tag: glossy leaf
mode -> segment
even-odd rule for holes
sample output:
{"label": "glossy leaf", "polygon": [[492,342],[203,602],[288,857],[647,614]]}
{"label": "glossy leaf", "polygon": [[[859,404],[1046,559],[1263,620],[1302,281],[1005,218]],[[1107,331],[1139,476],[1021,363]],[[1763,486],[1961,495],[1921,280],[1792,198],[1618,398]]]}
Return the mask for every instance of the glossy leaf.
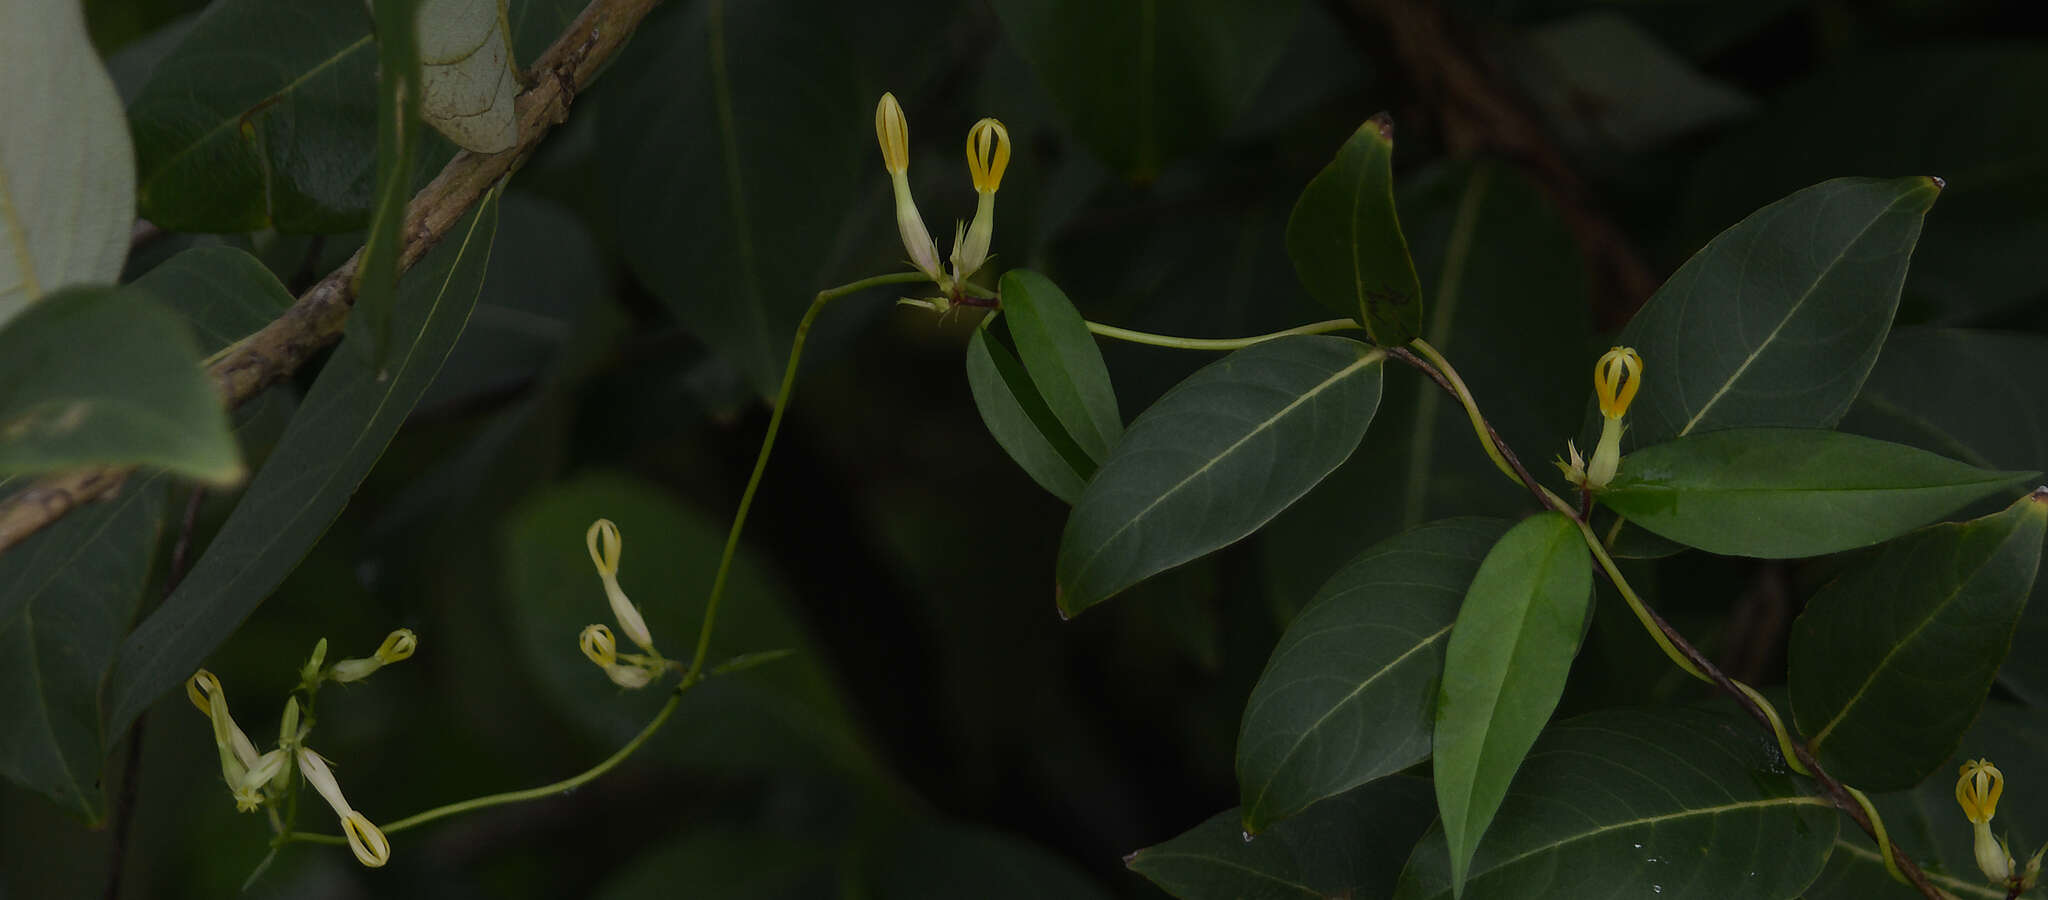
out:
{"label": "glossy leaf", "polygon": [[45,795],[72,814],[97,823],[106,811],[100,766],[108,748],[99,727],[99,691],[146,589],[162,526],[165,485],[156,477],[129,483],[118,498],[78,510],[0,556],[0,775]]}
{"label": "glossy leaf", "polygon": [[[599,517],[613,519],[624,537],[619,582],[642,612],[657,648],[671,658],[689,659],[703,611],[703,597],[718,564],[725,524],[676,503],[653,485],[613,474],[593,474],[542,490],[512,510],[499,545],[508,566],[502,613],[513,639],[510,655],[535,677],[541,701],[599,746],[614,747],[635,735],[666,699],[666,688],[623,691],[577,651],[577,636],[585,625],[599,621],[618,629],[584,543],[585,529]],[[691,690],[676,711],[676,723],[717,723],[716,727],[664,729],[643,752],[653,758],[723,772],[753,772],[776,768],[871,773],[872,761],[860,743],[834,679],[813,641],[792,617],[782,587],[749,555],[741,555],[736,562],[708,657],[714,662],[753,652],[794,649],[790,658],[707,681]]]}
{"label": "glossy leaf", "polygon": [[294,298],[260,260],[246,252],[227,246],[199,246],[175,255],[131,283],[130,288],[141,291],[175,311],[191,329],[201,355],[211,355],[270,324],[290,307]]}
{"label": "glossy leaf", "polygon": [[1235,542],[1266,523],[1351,455],[1378,405],[1383,354],[1353,340],[1323,336],[1297,336],[1264,342],[1236,352],[1201,369],[1139,416],[1083,493],[1067,522],[1057,562],[1058,606],[1064,615],[1075,614],[1153,575]]}
{"label": "glossy leaf", "polygon": [[2036,491],[2000,513],[1968,522],[1937,525],[1891,542],[1860,559],[1813,598],[1793,626],[1790,641],[1791,706],[1798,729],[1832,775],[1870,791],[1912,787],[1949,757],[1980,707],[2006,654],[2036,577],[2048,515],[2048,491]]}
{"label": "glossy leaf", "polygon": [[1527,519],[1506,532],[1488,552],[1472,578],[1444,651],[1443,675],[1436,703],[1432,771],[1454,888],[1464,885],[1472,859],[1527,753],[1555,708],[1587,624],[1592,598],[1591,563],[1576,525],[1561,513],[1549,511]]}
{"label": "glossy leaf", "polygon": [[1431,788],[1425,779],[1399,776],[1376,781],[1334,797],[1248,840],[1240,830],[1240,811],[1224,811],[1174,839],[1138,851],[1125,859],[1128,867],[1181,900],[1303,900],[1307,898],[1343,897],[1364,900],[1389,896],[1410,848],[1429,827],[1433,814]]}
{"label": "glossy leaf", "polygon": [[1452,624],[1483,557],[1507,529],[1508,522],[1489,519],[1454,519],[1421,526],[1368,549],[1328,582],[1283,634],[1247,704],[1238,738],[1237,774],[1242,796],[1244,831],[1262,835],[1273,824],[1330,797],[1428,759],[1436,714],[1436,695]]}
{"label": "glossy leaf", "polygon": [[362,0],[317,0],[280,4],[265,0],[222,0],[209,6],[182,40],[157,66],[128,109],[137,154],[139,214],[170,230],[234,232],[274,227],[288,231],[340,231],[361,227],[375,177],[376,56],[370,14]]}
{"label": "glossy leaf", "polygon": [[904,829],[882,863],[878,896],[901,900],[951,900],[970,897],[980,900],[1040,900],[1045,897],[1078,900],[1107,900],[1111,896],[1065,859],[1018,837],[982,827],[934,823]]}
{"label": "glossy leaf", "polygon": [[373,0],[378,39],[377,169],[369,226],[354,278],[356,297],[347,327],[352,337],[347,349],[361,354],[382,376],[392,334],[393,306],[396,302],[403,229],[410,193],[413,157],[419,152],[422,66],[418,39],[423,28],[418,0]]}
{"label": "glossy leaf", "polygon": [[1983,497],[2021,485],[2036,474],[1980,469],[1906,446],[1836,432],[1793,429],[1740,429],[1695,435],[1626,455],[1616,478],[1598,497],[1601,503],[1655,534],[1717,554],[1770,558],[1797,558],[1859,548],[1893,538]]}
{"label": "glossy leaf", "polygon": [[1013,460],[1042,487],[1069,504],[1076,502],[1097,462],[1081,449],[1056,419],[1014,353],[987,329],[977,329],[968,341],[966,366],[970,388],[986,428]]}
{"label": "glossy leaf", "polygon": [[514,106],[518,83],[505,0],[418,0],[418,48],[420,67],[419,117],[457,145],[481,153],[496,153],[511,148],[519,136]]}
{"label": "glossy leaf", "polygon": [[89,40],[81,3],[44,0],[8,0],[0,5],[0,59],[7,60],[5,81],[0,83],[0,122],[5,122],[6,140],[0,143],[0,249],[0,325],[18,315],[30,303],[67,286],[115,281],[126,254],[134,210],[134,156],[114,86]]}
{"label": "glossy leaf", "polygon": [[51,294],[0,328],[0,473],[36,473],[92,465],[146,465],[215,484],[232,484],[246,475],[223,408],[211,380],[199,366],[200,354],[183,323],[145,292],[136,288],[76,287]]}
{"label": "glossy leaf", "polygon": [[1001,279],[1003,317],[1015,342],[1018,357],[1047,406],[1072,439],[1097,463],[1106,458],[1124,430],[1114,390],[1094,339],[1083,318],[1055,284],[1035,272],[1013,268]]}
{"label": "glossy leaf", "polygon": [[330,356],[279,443],[178,589],[126,639],[108,690],[107,735],[120,735],[143,709],[188,677],[292,571],[339,514],[434,377],[465,326],[484,276],[495,229],[498,196],[493,192],[408,274],[401,284],[387,378],[379,379],[360,354],[343,347]]}
{"label": "glossy leaf", "polygon": [[1359,127],[1334,158],[1304,189],[1287,224],[1287,245],[1297,273],[1311,295],[1326,306],[1365,325],[1370,340],[1383,346],[1401,346],[1421,335],[1423,313],[1420,283],[1395,208],[1391,162],[1393,143],[1392,120],[1382,113]]}
{"label": "glossy leaf", "polygon": [[[2003,767],[2008,777],[1993,825],[1994,834],[2009,836],[2013,854],[2022,865],[2048,835],[2048,779],[2036,777],[2033,761],[2048,757],[2048,712],[1994,701],[1985,704],[1981,715],[1960,742],[1961,746],[1934,774],[1912,790],[1872,796],[1890,834],[1913,855],[1933,884],[1961,900],[2005,900],[2007,892],[1988,883],[1977,867],[1973,851],[1973,832],[1954,798],[1955,777],[1964,762],[1984,757]],[[1906,900],[1921,896],[1915,889],[1892,880],[1873,841],[1858,830],[1845,826],[1837,837],[1825,871],[1803,894],[1805,900]]]}
{"label": "glossy leaf", "polygon": [[1166,164],[1217,139],[1246,107],[1266,75],[1279,60],[1301,4],[1294,0],[1245,4],[1231,0],[1191,0],[1163,5],[1156,0],[996,0],[993,4],[1009,40],[1028,63],[1075,137],[1118,173],[1143,182],[1158,176]]}
{"label": "glossy leaf", "polygon": [[1914,177],[1894,180],[1836,179],[1802,190],[1762,209],[1722,233],[1690,259],[1652,296],[1625,329],[1618,343],[1637,348],[1645,362],[1644,384],[1628,416],[1634,446],[1647,446],[1697,432],[1744,426],[1831,427],[1846,413],[1876,358],[1892,319],[1923,217],[1941,190],[1937,179]]}
{"label": "glossy leaf", "polygon": [[[1842,818],[1827,799],[1807,794],[1749,719],[1688,709],[1602,711],[1549,727],[1530,753],[1472,863],[1462,896],[1474,900],[1519,900],[1530,897],[1653,896],[1678,900],[1776,900],[1796,896],[1821,870]],[[1443,831],[1435,828],[1415,848],[1402,877],[1396,900],[1439,900],[1455,896]]]}

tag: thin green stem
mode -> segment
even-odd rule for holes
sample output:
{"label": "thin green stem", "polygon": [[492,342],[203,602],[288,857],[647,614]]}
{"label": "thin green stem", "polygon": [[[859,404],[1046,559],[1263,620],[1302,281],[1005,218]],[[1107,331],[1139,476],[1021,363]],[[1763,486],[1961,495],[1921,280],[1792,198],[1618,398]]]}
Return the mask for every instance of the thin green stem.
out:
{"label": "thin green stem", "polygon": [[818,315],[829,301],[875,286],[928,281],[923,273],[909,272],[870,277],[819,292],[797,326],[781,383],[772,408],[770,420],[752,471],[736,511],[705,606],[705,611],[692,660],[683,677],[684,685],[692,684],[698,677],[707,658],[718,611],[743,529],[776,441],[796,379],[806,338]]}
{"label": "thin green stem", "polygon": [[[604,760],[586,771],[554,783],[530,789],[483,796],[441,806],[382,825],[380,829],[388,835],[399,832],[448,816],[490,807],[546,798],[572,790],[605,774],[631,756],[661,728],[677,707],[688,685],[682,685],[675,690],[656,714],[636,736]],[[344,845],[346,839],[337,835],[302,833],[291,833],[285,839],[291,841]]]}
{"label": "thin green stem", "polygon": [[1099,336],[1132,343],[1177,349],[1205,351],[1231,351],[1287,336],[1320,334],[1338,331],[1360,329],[1360,325],[1353,319],[1333,319],[1308,324],[1272,333],[1240,338],[1216,339],[1186,338],[1148,333],[1106,325],[1090,321],[1086,323],[1089,330]]}

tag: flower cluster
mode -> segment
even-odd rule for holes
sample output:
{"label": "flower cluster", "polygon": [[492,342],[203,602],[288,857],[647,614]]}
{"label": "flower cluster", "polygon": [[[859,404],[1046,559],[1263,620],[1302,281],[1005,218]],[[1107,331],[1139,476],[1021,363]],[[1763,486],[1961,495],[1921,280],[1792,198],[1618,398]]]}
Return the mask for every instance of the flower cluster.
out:
{"label": "flower cluster", "polygon": [[653,638],[640,612],[618,584],[618,576],[623,539],[618,527],[610,519],[595,520],[586,533],[586,546],[600,578],[619,628],[643,653],[620,653],[611,628],[601,623],[587,625],[579,635],[579,645],[584,655],[600,668],[611,681],[623,688],[636,689],[645,687],[661,674],[677,666],[674,662],[665,658],[655,649]]}
{"label": "flower cluster", "polygon": [[971,178],[979,199],[972,223],[956,223],[953,248],[949,256],[950,272],[941,266],[936,247],[911,196],[907,173],[909,156],[907,119],[893,94],[884,93],[876,109],[876,131],[885,167],[892,181],[898,229],[911,265],[931,279],[946,296],[924,303],[942,311],[963,296],[976,291],[967,281],[987,262],[994,224],[994,198],[1009,163],[1011,148],[1008,132],[1000,121],[984,117],[970,128],[965,149]]}

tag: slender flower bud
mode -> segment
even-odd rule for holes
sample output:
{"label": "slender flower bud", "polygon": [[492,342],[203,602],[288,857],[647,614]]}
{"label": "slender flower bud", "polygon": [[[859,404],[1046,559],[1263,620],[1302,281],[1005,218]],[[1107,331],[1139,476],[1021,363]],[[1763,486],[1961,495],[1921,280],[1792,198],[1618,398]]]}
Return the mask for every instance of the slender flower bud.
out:
{"label": "slender flower bud", "polygon": [[2021,890],[2025,891],[2033,889],[2038,884],[2042,864],[2044,856],[2048,856],[2048,845],[2044,845],[2031,856],[2025,866],[2022,876]]}
{"label": "slender flower bud", "polygon": [[273,763],[258,754],[253,744],[231,717],[223,688],[215,675],[201,668],[186,682],[188,697],[210,720],[224,782],[228,785],[239,811],[253,811],[260,806],[261,798],[257,790],[278,772]]}
{"label": "slender flower bud", "polygon": [[899,234],[913,266],[935,281],[944,281],[935,245],[912,198],[907,178],[908,156],[908,139],[907,120],[893,93],[884,93],[876,108],[876,132],[886,168],[892,181]]}
{"label": "slender flower bud", "polygon": [[335,664],[329,673],[329,678],[338,683],[346,683],[360,680],[367,677],[387,665],[407,659],[416,651],[418,637],[409,629],[398,629],[390,633],[371,657],[344,660]]}
{"label": "slender flower bud", "polygon": [[1978,759],[1962,765],[1955,791],[1956,800],[1973,827],[1973,849],[1976,862],[1984,876],[1994,884],[2006,885],[2014,875],[2015,864],[2005,843],[1992,835],[1990,825],[2003,789],[2003,773],[1986,759]]}
{"label": "slender flower bud", "polygon": [[318,682],[328,647],[328,640],[323,637],[318,640],[312,653],[307,661],[300,671],[302,681],[307,685],[312,685]]}
{"label": "slender flower bud", "polygon": [[1643,369],[1641,357],[1632,347],[1614,347],[1601,357],[1595,368],[1595,387],[1603,418],[1602,431],[1586,473],[1586,485],[1594,489],[1604,488],[1616,474],[1620,457],[1619,445],[1624,430],[1622,419],[1639,388]]}
{"label": "slender flower bud", "polygon": [[616,526],[609,519],[597,519],[586,532],[586,543],[599,574],[615,617],[622,632],[637,645],[649,653],[656,653],[650,632],[641,614],[619,586],[617,576],[622,548],[622,538]]}
{"label": "slender flower bud", "polygon": [[364,816],[353,809],[348,803],[324,758],[308,748],[300,747],[296,754],[298,764],[307,781],[325,799],[336,814],[352,851],[361,863],[368,867],[381,867],[389,861],[390,845],[384,834]]}
{"label": "slender flower bud", "polygon": [[955,281],[965,280],[980,269],[987,259],[994,222],[994,198],[1009,161],[1011,149],[1007,129],[995,118],[984,118],[973,125],[967,139],[966,150],[970,174],[979,199],[975,216],[965,233],[964,240],[957,235],[952,257]]}

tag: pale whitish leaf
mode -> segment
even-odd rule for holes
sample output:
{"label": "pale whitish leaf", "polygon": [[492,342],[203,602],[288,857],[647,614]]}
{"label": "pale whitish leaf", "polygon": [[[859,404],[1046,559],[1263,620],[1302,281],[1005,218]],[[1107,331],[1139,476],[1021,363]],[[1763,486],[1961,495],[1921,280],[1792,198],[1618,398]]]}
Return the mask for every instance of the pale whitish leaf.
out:
{"label": "pale whitish leaf", "polygon": [[517,140],[514,100],[518,89],[504,0],[420,0],[418,19],[418,49],[422,70],[420,117],[459,146],[481,153],[496,153],[510,148]]}
{"label": "pale whitish leaf", "polygon": [[124,259],[134,212],[135,162],[120,101],[88,38],[81,4],[72,0],[0,0],[0,57],[6,77],[0,79],[0,139],[0,322],[5,322],[41,296],[70,284],[114,281]]}

